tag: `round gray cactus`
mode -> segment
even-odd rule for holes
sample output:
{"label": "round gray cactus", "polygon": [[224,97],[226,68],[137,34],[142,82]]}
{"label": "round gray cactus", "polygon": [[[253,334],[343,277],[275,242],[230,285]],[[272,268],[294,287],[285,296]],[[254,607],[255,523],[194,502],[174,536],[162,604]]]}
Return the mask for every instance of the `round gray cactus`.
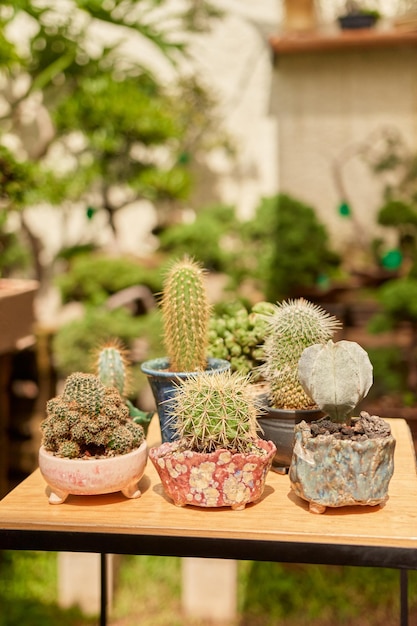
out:
{"label": "round gray cactus", "polygon": [[373,368],[367,353],[360,345],[352,341],[342,340],[335,343],[331,339],[325,344],[315,344],[306,348],[301,355],[298,366],[298,374],[299,380],[304,390],[329,417],[332,421],[342,423],[349,423],[350,418],[358,404],[367,394],[373,382]]}

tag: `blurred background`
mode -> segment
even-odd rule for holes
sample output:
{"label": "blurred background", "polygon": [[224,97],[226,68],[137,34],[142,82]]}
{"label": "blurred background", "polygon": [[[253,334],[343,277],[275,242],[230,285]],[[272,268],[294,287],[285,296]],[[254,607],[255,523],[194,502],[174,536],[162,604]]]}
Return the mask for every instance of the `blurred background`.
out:
{"label": "blurred background", "polygon": [[[324,307],[343,322],[342,337],[357,341],[367,349],[374,367],[374,385],[363,407],[382,416],[406,418],[417,440],[417,8],[415,0],[257,0],[104,0],[20,0],[0,4],[0,490],[3,495],[36,468],[40,424],[46,403],[70,371],[90,369],[91,351],[105,338],[117,336],[127,345],[136,370],[131,400],[145,411],[154,407],[139,363],[162,353],[158,297],[166,264],[187,252],[207,267],[209,292],[217,316],[238,305],[249,310],[259,300],[277,301],[302,296]],[[272,564],[239,564],[239,624],[395,624],[398,603],[395,573],[354,571]],[[26,562],[7,552],[0,562],[0,601],[16,608],[29,598],[24,617],[0,617],[0,624],[31,624],[44,605],[57,612],[55,555],[25,555]],[[162,578],[170,609],[160,617],[149,603],[140,623],[185,624],[179,600],[179,561],[138,558],[122,561],[118,598],[130,592],[129,576],[149,578],[152,589]],[[23,574],[39,567],[38,557],[46,574],[45,588],[33,590]],[[115,624],[139,623],[138,615],[126,622],[131,599],[115,608]],[[364,589],[364,605],[346,599]],[[68,614],[68,624],[84,624],[83,616]],[[261,589],[276,600],[266,606]],[[409,597],[417,608],[417,585]],[[346,596],[341,602],[338,578]],[[311,594],[305,609],[306,588]]]}

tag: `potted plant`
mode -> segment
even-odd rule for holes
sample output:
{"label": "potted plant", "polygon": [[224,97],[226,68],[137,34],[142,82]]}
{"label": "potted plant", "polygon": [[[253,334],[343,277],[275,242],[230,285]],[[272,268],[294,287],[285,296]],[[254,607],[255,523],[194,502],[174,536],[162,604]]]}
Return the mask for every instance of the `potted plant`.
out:
{"label": "potted plant", "polygon": [[120,340],[110,340],[99,348],[96,355],[95,372],[103,384],[108,387],[115,387],[119,392],[123,400],[129,411],[129,414],[135,423],[140,424],[143,428],[146,437],[150,422],[153,416],[153,412],[149,412],[143,411],[134,406],[127,396],[129,389],[131,374],[131,363],[128,357],[127,350]]}
{"label": "potted plant", "polygon": [[141,495],[137,484],[143,474],[147,459],[147,446],[143,428],[129,417],[129,410],[116,387],[104,385],[96,374],[77,372],[70,375],[67,379],[62,393],[48,401],[46,418],[41,422],[42,442],[39,452],[39,468],[49,487],[48,492],[50,504],[58,504],[63,503],[69,494],[84,495],[94,495],[121,491],[126,497],[135,498]]}
{"label": "potted plant", "polygon": [[274,306],[274,311],[265,317],[268,327],[265,334],[263,363],[260,370],[269,387],[258,421],[265,438],[274,441],[277,449],[272,468],[278,472],[285,473],[288,469],[291,459],[294,436],[294,425],[303,420],[310,421],[323,415],[315,402],[303,389],[298,378],[298,361],[303,351],[307,346],[318,343],[323,343],[332,338],[335,332],[341,328],[341,323],[319,306],[302,298],[282,302]]}
{"label": "potted plant", "polygon": [[373,368],[366,351],[356,342],[343,340],[335,343],[331,340],[324,344],[316,344],[305,349],[299,361],[299,378],[303,387],[328,417],[309,424],[303,421],[295,426],[295,444],[289,474],[291,487],[296,494],[309,502],[310,512],[323,513],[327,507],[339,507],[349,505],[377,505],[385,502],[388,496],[388,486],[394,470],[393,460],[395,444],[389,424],[379,417],[362,411],[359,417],[352,417],[356,407],[367,394],[373,382]]}
{"label": "potted plant", "polygon": [[155,400],[160,422],[162,441],[172,441],[175,436],[174,424],[168,418],[169,401],[175,396],[178,380],[185,380],[191,375],[206,371],[215,374],[230,368],[230,363],[225,360],[207,356],[208,352],[208,326],[210,314],[210,307],[204,281],[204,270],[196,261],[188,257],[173,261],[164,279],[161,304],[163,323],[163,337],[167,356],[142,362],[141,368],[148,378]]}
{"label": "potted plant", "polygon": [[355,29],[370,28],[374,26],[380,17],[379,11],[365,8],[361,6],[360,3],[354,0],[348,0],[345,4],[345,13],[338,18],[339,25],[343,30],[348,29]]}
{"label": "potted plant", "polygon": [[191,505],[203,507],[216,507],[229,506],[233,509],[243,509],[247,503],[258,501],[264,491],[265,479],[275,453],[275,445],[257,437],[257,407],[248,378],[236,372],[224,371],[215,376],[205,372],[187,379],[180,384],[170,406],[170,412],[177,437],[175,441],[164,443],[150,450],[149,456],[158,473],[166,493],[178,506]]}

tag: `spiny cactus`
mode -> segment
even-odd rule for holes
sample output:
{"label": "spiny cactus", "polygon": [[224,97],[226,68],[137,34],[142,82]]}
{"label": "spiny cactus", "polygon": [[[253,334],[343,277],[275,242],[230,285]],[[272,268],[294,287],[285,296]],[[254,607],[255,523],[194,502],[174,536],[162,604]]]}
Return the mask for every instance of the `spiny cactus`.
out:
{"label": "spiny cactus", "polygon": [[164,281],[162,301],[162,308],[164,332],[164,341],[170,362],[171,371],[191,372],[205,369],[207,363],[208,325],[210,309],[204,283],[204,271],[198,263],[192,259],[186,257],[173,263],[166,276]]}
{"label": "spiny cactus", "polygon": [[343,340],[335,343],[331,339],[325,344],[316,344],[305,349],[300,358],[298,370],[300,382],[306,392],[329,417],[332,421],[349,424],[351,415],[358,404],[367,394],[373,382],[373,368],[367,353],[360,345],[355,342]]}
{"label": "spiny cactus", "polygon": [[116,340],[112,340],[105,344],[99,349],[97,354],[96,371],[97,375],[103,384],[108,387],[115,387],[123,397],[127,394],[130,377],[130,363],[127,357],[127,350]]}
{"label": "spiny cactus", "polygon": [[57,455],[72,458],[79,458],[95,456],[113,456],[126,453],[138,447],[144,441],[144,432],[142,427],[131,420],[128,409],[116,388],[104,386],[96,375],[77,372],[68,377],[62,394],[49,400],[47,404],[47,416],[41,424],[42,440],[45,449]]}
{"label": "spiny cactus", "polygon": [[274,305],[267,302],[258,302],[249,311],[242,305],[232,307],[221,314],[212,316],[209,323],[209,344],[208,351],[211,356],[229,361],[231,370],[245,375],[252,372],[254,382],[259,375],[258,368],[263,358],[263,350],[262,345],[264,341],[267,324],[265,320],[265,314],[272,313]]}
{"label": "spiny cactus", "polygon": [[127,356],[127,350],[119,340],[111,340],[98,350],[96,360],[96,374],[103,384],[107,387],[115,387],[123,398],[125,403],[128,408],[130,416],[134,422],[142,426],[146,435],[154,412],[149,412],[143,411],[134,406],[126,396],[128,392],[131,374],[130,370],[131,364]]}
{"label": "spiny cactus", "polygon": [[270,383],[270,400],[273,407],[288,409],[309,409],[315,407],[315,403],[302,388],[298,378],[298,361],[304,349],[310,345],[327,342],[342,325],[335,317],[330,315],[320,307],[300,297],[300,299],[290,300],[274,305],[274,312],[265,318],[268,324],[264,345],[264,363],[260,369],[264,377]]}
{"label": "spiny cactus", "polygon": [[178,390],[169,404],[175,430],[181,445],[188,449],[200,452],[210,452],[220,448],[244,453],[251,450],[256,439],[257,424],[256,420],[258,412],[256,403],[250,389],[248,378],[239,374],[226,371],[214,376],[204,372],[188,379],[178,386]]}

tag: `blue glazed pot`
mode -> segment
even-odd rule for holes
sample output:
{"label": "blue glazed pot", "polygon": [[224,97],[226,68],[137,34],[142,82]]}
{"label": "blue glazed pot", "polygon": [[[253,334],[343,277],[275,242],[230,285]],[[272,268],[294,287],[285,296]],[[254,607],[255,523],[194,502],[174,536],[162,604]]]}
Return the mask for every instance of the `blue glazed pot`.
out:
{"label": "blue glazed pot", "polygon": [[[145,361],[141,366],[141,369],[147,376],[155,401],[159,419],[162,439],[162,443],[171,442],[176,438],[172,423],[172,418],[170,414],[170,401],[174,396],[179,382],[193,376],[198,376],[199,372],[174,372],[169,370],[169,360],[166,356]],[[230,369],[230,362],[226,360],[215,358],[208,358],[206,371],[214,374],[226,371]]]}
{"label": "blue glazed pot", "polygon": [[302,422],[295,427],[295,438],[294,451],[289,473],[291,488],[301,498],[309,502],[310,511],[314,513],[323,513],[327,507],[337,507],[355,505],[368,505],[373,506],[384,503],[388,497],[388,488],[394,469],[394,460],[395,440],[392,435],[357,441],[336,439],[331,435],[312,436],[309,424]]}

